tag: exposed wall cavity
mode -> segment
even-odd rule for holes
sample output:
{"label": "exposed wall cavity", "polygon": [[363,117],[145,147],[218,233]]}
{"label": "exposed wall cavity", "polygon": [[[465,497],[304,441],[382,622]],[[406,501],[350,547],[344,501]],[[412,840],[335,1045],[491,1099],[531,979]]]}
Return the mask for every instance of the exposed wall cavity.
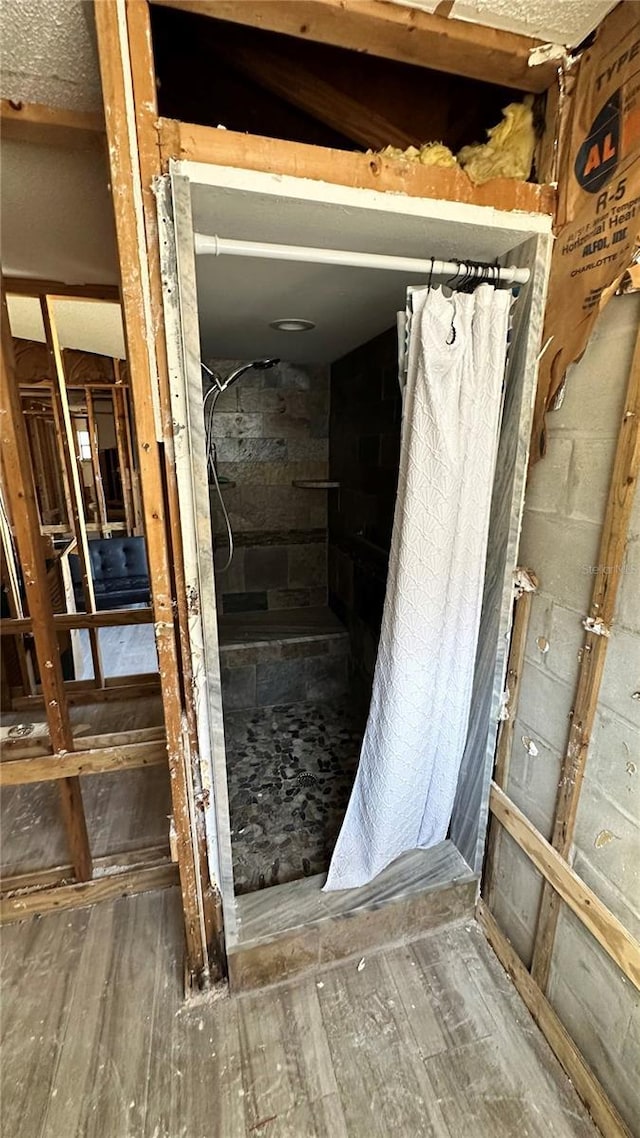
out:
{"label": "exposed wall cavity", "polygon": [[[572,370],[562,408],[548,415],[549,441],[547,457],[533,468],[527,493],[520,560],[534,570],[541,586],[533,601],[507,793],[548,838],[551,833],[561,760],[566,745],[584,635],[583,623],[593,588],[602,524],[633,351],[640,320],[640,295],[615,297],[600,318],[585,356]],[[640,934],[640,702],[634,697],[640,686],[640,608],[637,595],[640,576],[640,494],[636,497],[625,561],[607,569],[621,575],[616,610],[610,634],[598,709],[578,811],[573,858],[575,871],[637,938]],[[562,1020],[632,1129],[640,1109],[636,1072],[640,1037],[640,1003],[634,990],[575,917],[565,909],[559,920],[548,995]],[[500,843],[495,907],[496,917],[524,960],[530,962],[542,880],[507,836]]]}

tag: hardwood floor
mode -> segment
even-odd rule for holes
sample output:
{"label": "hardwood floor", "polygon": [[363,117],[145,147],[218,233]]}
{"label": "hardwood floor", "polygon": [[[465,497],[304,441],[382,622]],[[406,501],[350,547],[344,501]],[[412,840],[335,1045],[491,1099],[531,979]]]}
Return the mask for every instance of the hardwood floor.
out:
{"label": "hardwood floor", "polygon": [[470,922],[439,930],[419,942],[367,956],[359,969],[357,958],[319,970],[312,977],[240,997],[210,996],[188,1007],[181,1003],[181,932],[177,890],[165,890],[11,926],[3,931],[3,1132],[15,1138],[275,1138],[577,1138],[594,1138],[598,1134],[476,925]]}

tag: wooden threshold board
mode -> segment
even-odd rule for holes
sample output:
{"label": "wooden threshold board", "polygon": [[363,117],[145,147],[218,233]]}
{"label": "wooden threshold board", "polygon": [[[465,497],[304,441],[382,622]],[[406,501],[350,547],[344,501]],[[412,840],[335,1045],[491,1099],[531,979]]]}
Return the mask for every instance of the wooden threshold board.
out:
{"label": "wooden threshold board", "polygon": [[371,883],[357,889],[323,893],[324,873],[237,897],[238,934],[227,947],[230,988],[236,992],[276,983],[331,962],[420,937],[425,931],[473,916],[477,879],[452,842],[448,840],[431,849],[411,851],[395,861]]}

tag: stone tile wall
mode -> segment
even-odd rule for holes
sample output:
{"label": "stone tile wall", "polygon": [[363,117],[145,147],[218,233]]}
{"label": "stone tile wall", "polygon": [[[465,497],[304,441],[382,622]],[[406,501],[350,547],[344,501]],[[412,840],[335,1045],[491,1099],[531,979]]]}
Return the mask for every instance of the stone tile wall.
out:
{"label": "stone tile wall", "polygon": [[[232,526],[236,550],[229,571],[217,574],[218,603],[222,612],[253,611],[327,605],[327,491],[296,488],[292,484],[295,479],[328,479],[329,369],[284,363],[268,371],[248,371],[218,401],[213,425],[220,477],[230,483],[223,491]],[[225,563],[226,530],[214,487],[211,496],[214,531],[219,541],[218,562]],[[207,365],[225,376],[242,361],[213,359]]]}
{"label": "stone tile wall", "polygon": [[354,678],[364,697],[368,697],[375,663],[385,591],[396,492],[400,444],[401,401],[397,365],[397,333],[394,327],[336,362],[331,368],[330,455],[330,478],[340,482],[340,491],[329,494],[329,604],[349,630]]}

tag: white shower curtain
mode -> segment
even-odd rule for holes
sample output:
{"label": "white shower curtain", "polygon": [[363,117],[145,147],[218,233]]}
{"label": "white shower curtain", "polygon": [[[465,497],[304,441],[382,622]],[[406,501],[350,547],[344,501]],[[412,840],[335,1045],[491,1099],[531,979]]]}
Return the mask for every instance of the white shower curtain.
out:
{"label": "white shower curtain", "polygon": [[445,295],[441,289],[413,290],[399,478],[384,611],[369,715],[354,787],[330,865],[325,890],[360,887],[406,850],[435,845],[447,835],[467,730],[482,597],[490,509],[505,370],[511,294],[483,284],[470,294]]}

